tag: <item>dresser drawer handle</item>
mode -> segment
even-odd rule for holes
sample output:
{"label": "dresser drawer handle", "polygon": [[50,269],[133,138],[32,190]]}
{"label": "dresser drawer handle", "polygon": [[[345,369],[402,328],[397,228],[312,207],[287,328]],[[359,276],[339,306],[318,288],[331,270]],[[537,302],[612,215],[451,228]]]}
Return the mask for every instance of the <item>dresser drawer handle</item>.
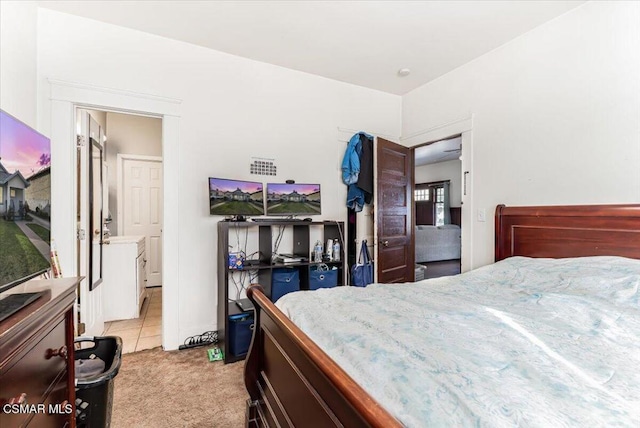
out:
{"label": "dresser drawer handle", "polygon": [[26,399],[27,395],[26,393],[22,393],[20,396],[11,398],[9,401],[9,404],[16,404],[21,405],[26,403]]}
{"label": "dresser drawer handle", "polygon": [[58,349],[52,349],[50,348],[46,350],[45,357],[47,359],[58,356],[64,359],[67,359],[68,354],[67,347],[63,346]]}

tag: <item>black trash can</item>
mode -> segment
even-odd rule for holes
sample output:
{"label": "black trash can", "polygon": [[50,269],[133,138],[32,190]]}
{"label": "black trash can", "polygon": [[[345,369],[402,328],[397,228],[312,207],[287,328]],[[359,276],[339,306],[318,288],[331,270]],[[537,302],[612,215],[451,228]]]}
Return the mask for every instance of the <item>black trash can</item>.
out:
{"label": "black trash can", "polygon": [[76,427],[81,428],[105,428],[110,427],[113,400],[114,378],[118,373],[121,365],[122,347],[122,338],[115,336],[97,337],[77,338],[74,342],[93,342],[93,346],[77,350],[74,357],[77,363],[81,360],[92,360],[99,358],[104,361],[104,368],[102,372],[85,377],[79,378],[76,372]]}

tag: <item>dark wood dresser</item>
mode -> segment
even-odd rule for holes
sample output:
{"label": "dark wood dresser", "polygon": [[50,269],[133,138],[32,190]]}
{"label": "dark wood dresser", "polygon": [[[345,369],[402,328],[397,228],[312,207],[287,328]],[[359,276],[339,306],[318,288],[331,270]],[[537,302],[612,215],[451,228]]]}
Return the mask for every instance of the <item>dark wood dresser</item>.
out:
{"label": "dark wood dresser", "polygon": [[1,294],[0,298],[9,294],[44,291],[44,295],[26,307],[0,322],[0,427],[7,428],[28,426],[37,428],[60,427],[75,427],[74,322],[74,314],[73,309],[76,298],[76,288],[81,278],[65,278],[48,280],[33,280],[15,287]]}

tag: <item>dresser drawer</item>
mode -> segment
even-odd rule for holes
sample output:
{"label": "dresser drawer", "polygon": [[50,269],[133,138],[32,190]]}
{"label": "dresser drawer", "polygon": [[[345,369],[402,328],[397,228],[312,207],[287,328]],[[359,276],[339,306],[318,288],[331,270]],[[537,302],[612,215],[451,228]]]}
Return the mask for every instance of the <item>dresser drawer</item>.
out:
{"label": "dresser drawer", "polygon": [[66,376],[61,376],[53,389],[46,398],[44,404],[45,411],[37,413],[29,422],[27,427],[40,428],[60,428],[69,426],[71,416],[74,410],[72,405],[68,403],[68,392]]}
{"label": "dresser drawer", "polygon": [[[66,336],[65,321],[62,320],[41,340],[32,348],[16,363],[3,373],[0,382],[0,403],[7,403],[11,398],[26,394],[26,403],[31,404],[41,403],[45,394],[62,371],[66,371],[67,363],[66,357],[57,354],[61,348],[66,352],[65,340]],[[4,417],[1,422],[4,427]]]}

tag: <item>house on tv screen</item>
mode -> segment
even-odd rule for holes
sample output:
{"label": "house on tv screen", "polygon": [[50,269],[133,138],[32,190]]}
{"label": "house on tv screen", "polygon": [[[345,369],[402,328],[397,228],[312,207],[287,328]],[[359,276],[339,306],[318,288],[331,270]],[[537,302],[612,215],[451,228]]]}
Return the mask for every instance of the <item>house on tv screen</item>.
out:
{"label": "house on tv screen", "polygon": [[253,192],[255,193],[243,192],[239,187],[234,191],[221,191],[218,189],[211,190],[210,195],[210,199],[213,201],[217,200],[240,201],[248,201],[257,200],[261,199],[262,191]]}
{"label": "house on tv screen", "polygon": [[12,219],[16,217],[22,217],[26,199],[26,189],[30,186],[30,182],[22,176],[19,170],[13,173],[9,173],[7,169],[3,166],[0,160],[0,215],[8,219]]}

